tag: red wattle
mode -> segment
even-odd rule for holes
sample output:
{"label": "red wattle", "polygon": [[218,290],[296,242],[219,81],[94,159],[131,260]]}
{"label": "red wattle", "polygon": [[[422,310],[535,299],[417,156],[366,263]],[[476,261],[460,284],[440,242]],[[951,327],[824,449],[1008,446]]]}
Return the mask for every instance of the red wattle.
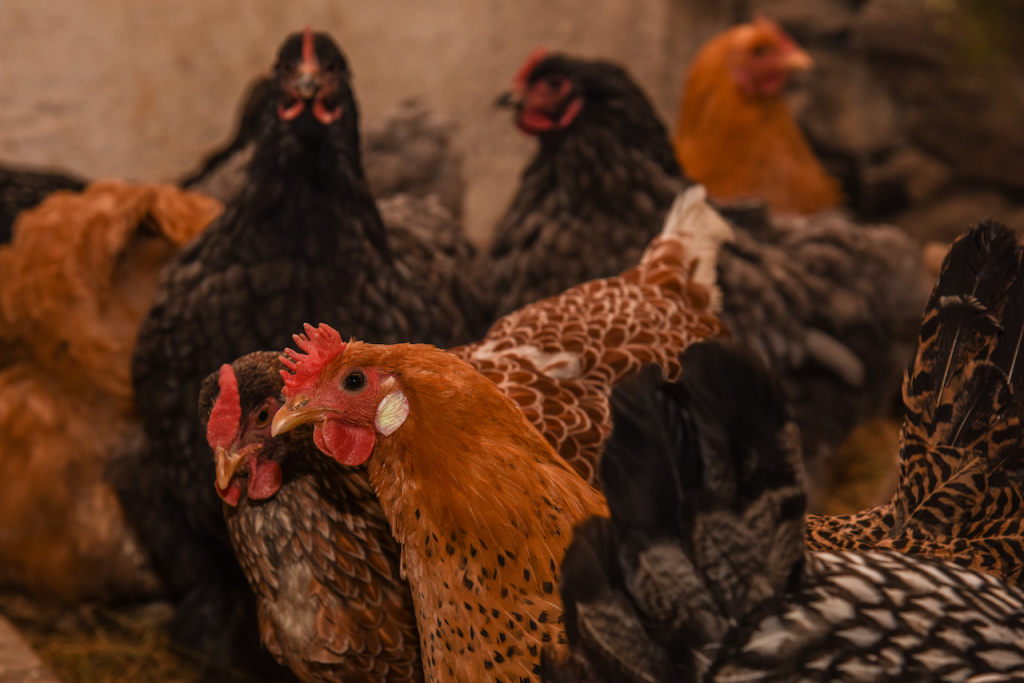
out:
{"label": "red wattle", "polygon": [[287,121],[293,120],[301,114],[304,108],[304,102],[300,99],[286,109],[283,103],[279,103],[277,109],[278,115],[280,119]]}
{"label": "red wattle", "polygon": [[250,499],[259,500],[271,497],[278,491],[282,483],[283,476],[279,465],[275,462],[250,456],[249,460],[250,472],[248,483],[248,495]]}
{"label": "red wattle", "polygon": [[218,495],[222,498],[222,500],[233,507],[236,507],[242,492],[241,488],[237,482],[232,481],[229,485],[227,489],[222,489],[215,484]]}
{"label": "red wattle", "polygon": [[314,431],[314,442],[321,451],[329,455],[343,465],[354,466],[364,463],[371,455],[375,446],[376,436],[372,429],[343,422],[339,420],[328,420],[321,425],[317,425]]}
{"label": "red wattle", "polygon": [[570,103],[566,110],[560,118],[558,124],[559,128],[563,129],[569,126],[582,109],[583,101],[581,97],[575,97]]}
{"label": "red wattle", "polygon": [[544,114],[536,110],[524,109],[516,119],[517,126],[523,131],[529,134],[537,134],[549,131],[554,128],[554,122]]}
{"label": "red wattle", "polygon": [[342,113],[342,107],[340,104],[329,110],[325,106],[322,100],[322,94],[318,94],[313,105],[313,113],[316,119],[324,125],[329,125],[340,118]]}

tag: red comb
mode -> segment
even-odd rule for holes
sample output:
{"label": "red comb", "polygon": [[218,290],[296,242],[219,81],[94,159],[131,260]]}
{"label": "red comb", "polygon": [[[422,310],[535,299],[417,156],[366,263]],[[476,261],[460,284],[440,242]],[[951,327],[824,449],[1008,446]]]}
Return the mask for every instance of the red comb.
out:
{"label": "red comb", "polygon": [[295,343],[304,354],[288,348],[280,358],[282,362],[291,372],[284,370],[280,371],[285,382],[284,395],[289,398],[317,379],[321,370],[325,364],[344,352],[347,345],[338,332],[325,323],[316,328],[307,323],[304,326],[305,334],[292,335]]}
{"label": "red comb", "polygon": [[220,369],[218,381],[220,392],[210,414],[207,430],[207,440],[211,448],[223,447],[227,449],[235,439],[238,431],[241,415],[240,400],[236,376],[230,364],[223,364]]}
{"label": "red comb", "polygon": [[512,82],[512,89],[518,91],[525,90],[527,82],[534,68],[547,56],[548,52],[546,48],[542,46],[538,46],[531,52],[526,61],[517,72]]}
{"label": "red comb", "polygon": [[307,23],[303,33],[302,58],[302,62],[316,66],[318,64],[315,49],[315,38],[311,28]]}

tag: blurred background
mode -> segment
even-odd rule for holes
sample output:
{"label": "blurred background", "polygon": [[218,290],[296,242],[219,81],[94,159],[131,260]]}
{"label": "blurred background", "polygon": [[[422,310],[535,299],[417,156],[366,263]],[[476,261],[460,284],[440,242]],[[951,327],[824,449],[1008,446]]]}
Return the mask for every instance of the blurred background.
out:
{"label": "blurred background", "polygon": [[[229,2],[225,0],[1,0],[0,5],[0,164],[69,173],[82,179],[176,182],[198,169],[205,157],[233,137],[248,87],[269,72],[284,36],[308,26],[331,34],[347,54],[364,123],[413,97],[450,122],[454,149],[462,157],[465,182],[461,219],[476,245],[488,245],[495,223],[504,214],[537,142],[515,130],[510,113],[493,105],[534,47],[617,62],[645,89],[670,133],[674,132],[687,67],[703,43],[729,26],[762,15],[777,21],[816,61],[814,70],[796,76],[785,97],[825,168],[841,181],[856,220],[897,224],[922,241],[948,242],[981,217],[994,217],[1020,232],[1024,219],[1024,0],[373,0],[310,0]],[[1,594],[0,607],[63,680],[198,680],[200,666],[172,649],[163,630],[171,608],[164,602],[112,609],[109,605],[51,606],[13,594]],[[16,638],[0,621],[0,683],[38,674],[39,660],[23,660],[20,669],[3,660],[4,647]],[[899,422],[881,428],[861,450],[895,454]],[[868,477],[861,497],[868,503],[878,498],[877,481]],[[860,499],[838,512],[860,509]]]}
{"label": "blurred background", "polygon": [[229,138],[247,85],[270,68],[282,37],[306,24],[334,35],[349,57],[364,120],[413,96],[457,124],[456,143],[464,158],[468,184],[464,210],[470,237],[485,244],[495,220],[504,211],[532,145],[492,103],[534,46],[621,62],[646,89],[666,123],[673,125],[688,62],[703,42],[728,25],[760,13],[779,21],[817,61],[817,68],[792,86],[791,104],[829,168],[843,179],[855,207],[869,218],[888,218],[912,230],[939,219],[953,235],[978,216],[979,205],[1013,223],[1024,191],[1024,72],[1020,34],[1024,25],[1024,3],[1016,0],[383,0],[369,2],[318,0],[227,2],[168,0],[138,3],[121,0],[3,0],[0,9],[0,160],[61,169],[86,177],[173,181],[191,171],[206,152]]}

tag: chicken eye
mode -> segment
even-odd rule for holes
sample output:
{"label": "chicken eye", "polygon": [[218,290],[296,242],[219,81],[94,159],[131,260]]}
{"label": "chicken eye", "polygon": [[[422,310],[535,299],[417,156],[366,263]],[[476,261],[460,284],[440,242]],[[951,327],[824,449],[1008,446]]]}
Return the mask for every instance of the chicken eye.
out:
{"label": "chicken eye", "polygon": [[366,385],[366,379],[364,374],[359,371],[354,371],[345,377],[342,384],[345,390],[351,392],[355,392],[360,390]]}
{"label": "chicken eye", "polygon": [[752,50],[752,54],[756,57],[761,57],[765,55],[769,52],[770,48],[768,45],[762,44],[755,46]]}
{"label": "chicken eye", "polygon": [[258,426],[262,426],[269,422],[270,418],[270,411],[268,407],[264,407],[257,413],[256,420]]}
{"label": "chicken eye", "polygon": [[546,79],[547,86],[553,90],[558,90],[562,87],[563,80],[560,76],[551,76]]}

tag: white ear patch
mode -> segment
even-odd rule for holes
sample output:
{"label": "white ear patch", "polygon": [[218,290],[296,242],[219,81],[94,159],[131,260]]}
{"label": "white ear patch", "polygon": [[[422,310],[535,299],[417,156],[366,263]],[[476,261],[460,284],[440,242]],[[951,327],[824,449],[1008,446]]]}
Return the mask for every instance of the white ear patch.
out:
{"label": "white ear patch", "polygon": [[387,395],[378,406],[375,418],[375,426],[378,432],[384,436],[388,436],[395,432],[405,421],[409,415],[410,409],[408,400],[400,390]]}

